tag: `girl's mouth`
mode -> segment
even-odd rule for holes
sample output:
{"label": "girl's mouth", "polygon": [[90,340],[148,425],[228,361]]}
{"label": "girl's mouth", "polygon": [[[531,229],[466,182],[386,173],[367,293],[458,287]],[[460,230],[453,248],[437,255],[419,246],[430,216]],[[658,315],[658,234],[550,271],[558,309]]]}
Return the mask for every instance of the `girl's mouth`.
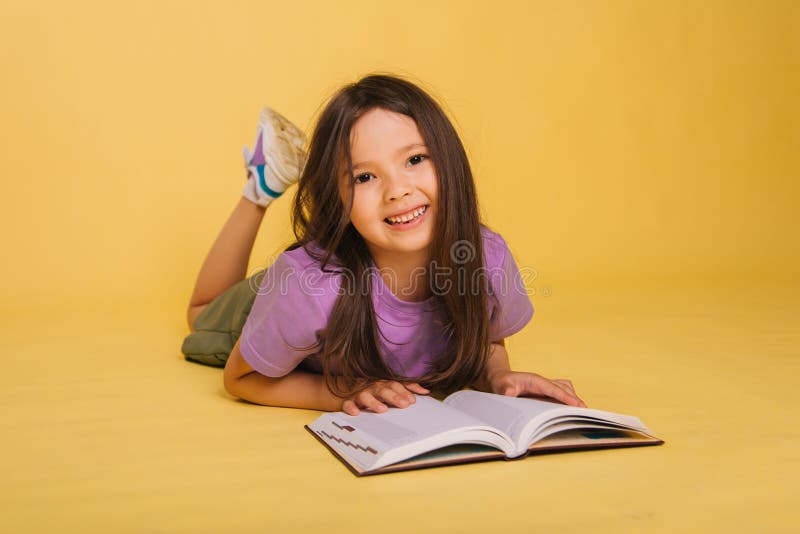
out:
{"label": "girl's mouth", "polygon": [[383,221],[393,227],[401,228],[404,227],[415,226],[423,217],[428,212],[429,205],[423,205],[409,213],[398,217],[385,218]]}

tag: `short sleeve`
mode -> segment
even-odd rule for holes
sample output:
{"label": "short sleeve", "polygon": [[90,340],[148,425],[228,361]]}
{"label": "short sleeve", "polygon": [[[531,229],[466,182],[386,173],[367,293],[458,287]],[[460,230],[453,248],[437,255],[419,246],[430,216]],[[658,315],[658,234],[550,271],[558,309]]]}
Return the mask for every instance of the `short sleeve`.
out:
{"label": "short sleeve", "polygon": [[240,340],[240,350],[243,357],[252,368],[261,374],[272,377],[280,377],[289,373],[306,357],[319,351],[320,332],[326,327],[327,322],[314,289],[304,282],[305,271],[284,252],[266,271],[258,289],[253,305],[243,328]]}
{"label": "short sleeve", "polygon": [[489,297],[491,302],[490,329],[491,341],[497,341],[510,336],[525,327],[533,317],[534,310],[521,274],[511,252],[504,239],[495,233],[494,259],[490,250],[489,275],[490,286],[493,296]]}

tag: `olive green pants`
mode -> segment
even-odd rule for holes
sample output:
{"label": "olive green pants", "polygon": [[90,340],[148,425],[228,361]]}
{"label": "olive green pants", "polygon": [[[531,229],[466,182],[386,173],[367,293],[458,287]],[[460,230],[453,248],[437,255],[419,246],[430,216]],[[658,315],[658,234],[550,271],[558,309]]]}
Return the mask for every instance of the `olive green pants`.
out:
{"label": "olive green pants", "polygon": [[181,350],[186,360],[216,367],[224,367],[229,356],[241,333],[256,296],[256,292],[266,271],[262,270],[234,285],[210,302],[196,318],[193,325],[195,330],[184,339]]}

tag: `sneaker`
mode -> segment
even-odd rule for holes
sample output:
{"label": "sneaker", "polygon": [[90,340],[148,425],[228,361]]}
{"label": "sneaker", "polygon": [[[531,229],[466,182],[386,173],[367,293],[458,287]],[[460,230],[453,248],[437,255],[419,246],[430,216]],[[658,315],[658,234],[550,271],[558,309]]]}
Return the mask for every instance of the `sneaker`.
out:
{"label": "sneaker", "polygon": [[289,120],[270,108],[264,107],[260,116],[256,139],[252,153],[245,146],[244,153],[245,166],[248,172],[248,182],[243,193],[246,198],[259,205],[266,206],[273,200],[282,195],[284,191],[298,180],[306,159],[306,153],[304,147],[306,140],[304,133]]}

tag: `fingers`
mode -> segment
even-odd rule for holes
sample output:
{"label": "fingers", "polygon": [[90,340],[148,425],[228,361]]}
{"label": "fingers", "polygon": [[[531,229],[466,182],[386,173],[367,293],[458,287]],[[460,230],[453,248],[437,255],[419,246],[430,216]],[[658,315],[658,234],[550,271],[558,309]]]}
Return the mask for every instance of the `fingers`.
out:
{"label": "fingers", "polygon": [[354,416],[359,415],[360,411],[358,407],[354,401],[350,399],[348,399],[343,402],[342,406],[342,410],[349,415]]}
{"label": "fingers", "polygon": [[561,386],[565,388],[574,395],[575,391],[573,386],[570,380],[564,379],[556,379],[552,381],[557,383]]}
{"label": "fingers", "polygon": [[428,394],[430,391],[417,383],[411,383],[405,384],[395,381],[390,381],[382,383],[382,387],[374,392],[375,396],[389,405],[402,408],[407,407],[417,401],[414,393],[421,394]]}
{"label": "fingers", "polygon": [[545,379],[540,386],[544,394],[548,396],[570,405],[578,405],[577,401],[578,399],[565,387],[555,382]]}
{"label": "fingers", "polygon": [[571,381],[566,379],[558,379],[554,380],[562,386],[568,389],[569,393],[571,393],[579,402],[578,407],[587,407],[587,405],[578,397],[576,393],[573,385]]}
{"label": "fingers", "polygon": [[384,412],[388,409],[386,405],[381,402],[369,389],[365,389],[357,394],[355,397],[355,401],[358,407],[379,413]]}
{"label": "fingers", "polygon": [[587,405],[575,394],[575,390],[572,386],[572,382],[562,378],[554,380],[550,380],[536,373],[525,373],[527,376],[526,384],[518,394],[523,394],[544,395],[562,402],[570,406],[577,406],[584,409]]}
{"label": "fingers", "polygon": [[571,382],[568,380],[562,379],[558,379],[551,382],[553,384],[563,392],[562,396],[558,397],[553,397],[573,406],[586,407],[586,404],[579,398],[575,392]]}
{"label": "fingers", "polygon": [[358,415],[362,409],[380,413],[387,411],[389,406],[401,408],[406,408],[417,401],[413,393],[426,394],[430,391],[416,383],[403,384],[396,381],[382,381],[373,384],[362,390],[352,398],[345,401],[342,406],[342,411],[351,415]]}
{"label": "fingers", "polygon": [[430,391],[417,383],[409,383],[405,384],[405,388],[415,393],[425,395],[430,393]]}
{"label": "fingers", "polygon": [[413,394],[406,389],[403,385],[395,381],[391,381],[386,383],[375,392],[375,396],[389,405],[392,406],[403,408],[407,407],[415,401]]}

